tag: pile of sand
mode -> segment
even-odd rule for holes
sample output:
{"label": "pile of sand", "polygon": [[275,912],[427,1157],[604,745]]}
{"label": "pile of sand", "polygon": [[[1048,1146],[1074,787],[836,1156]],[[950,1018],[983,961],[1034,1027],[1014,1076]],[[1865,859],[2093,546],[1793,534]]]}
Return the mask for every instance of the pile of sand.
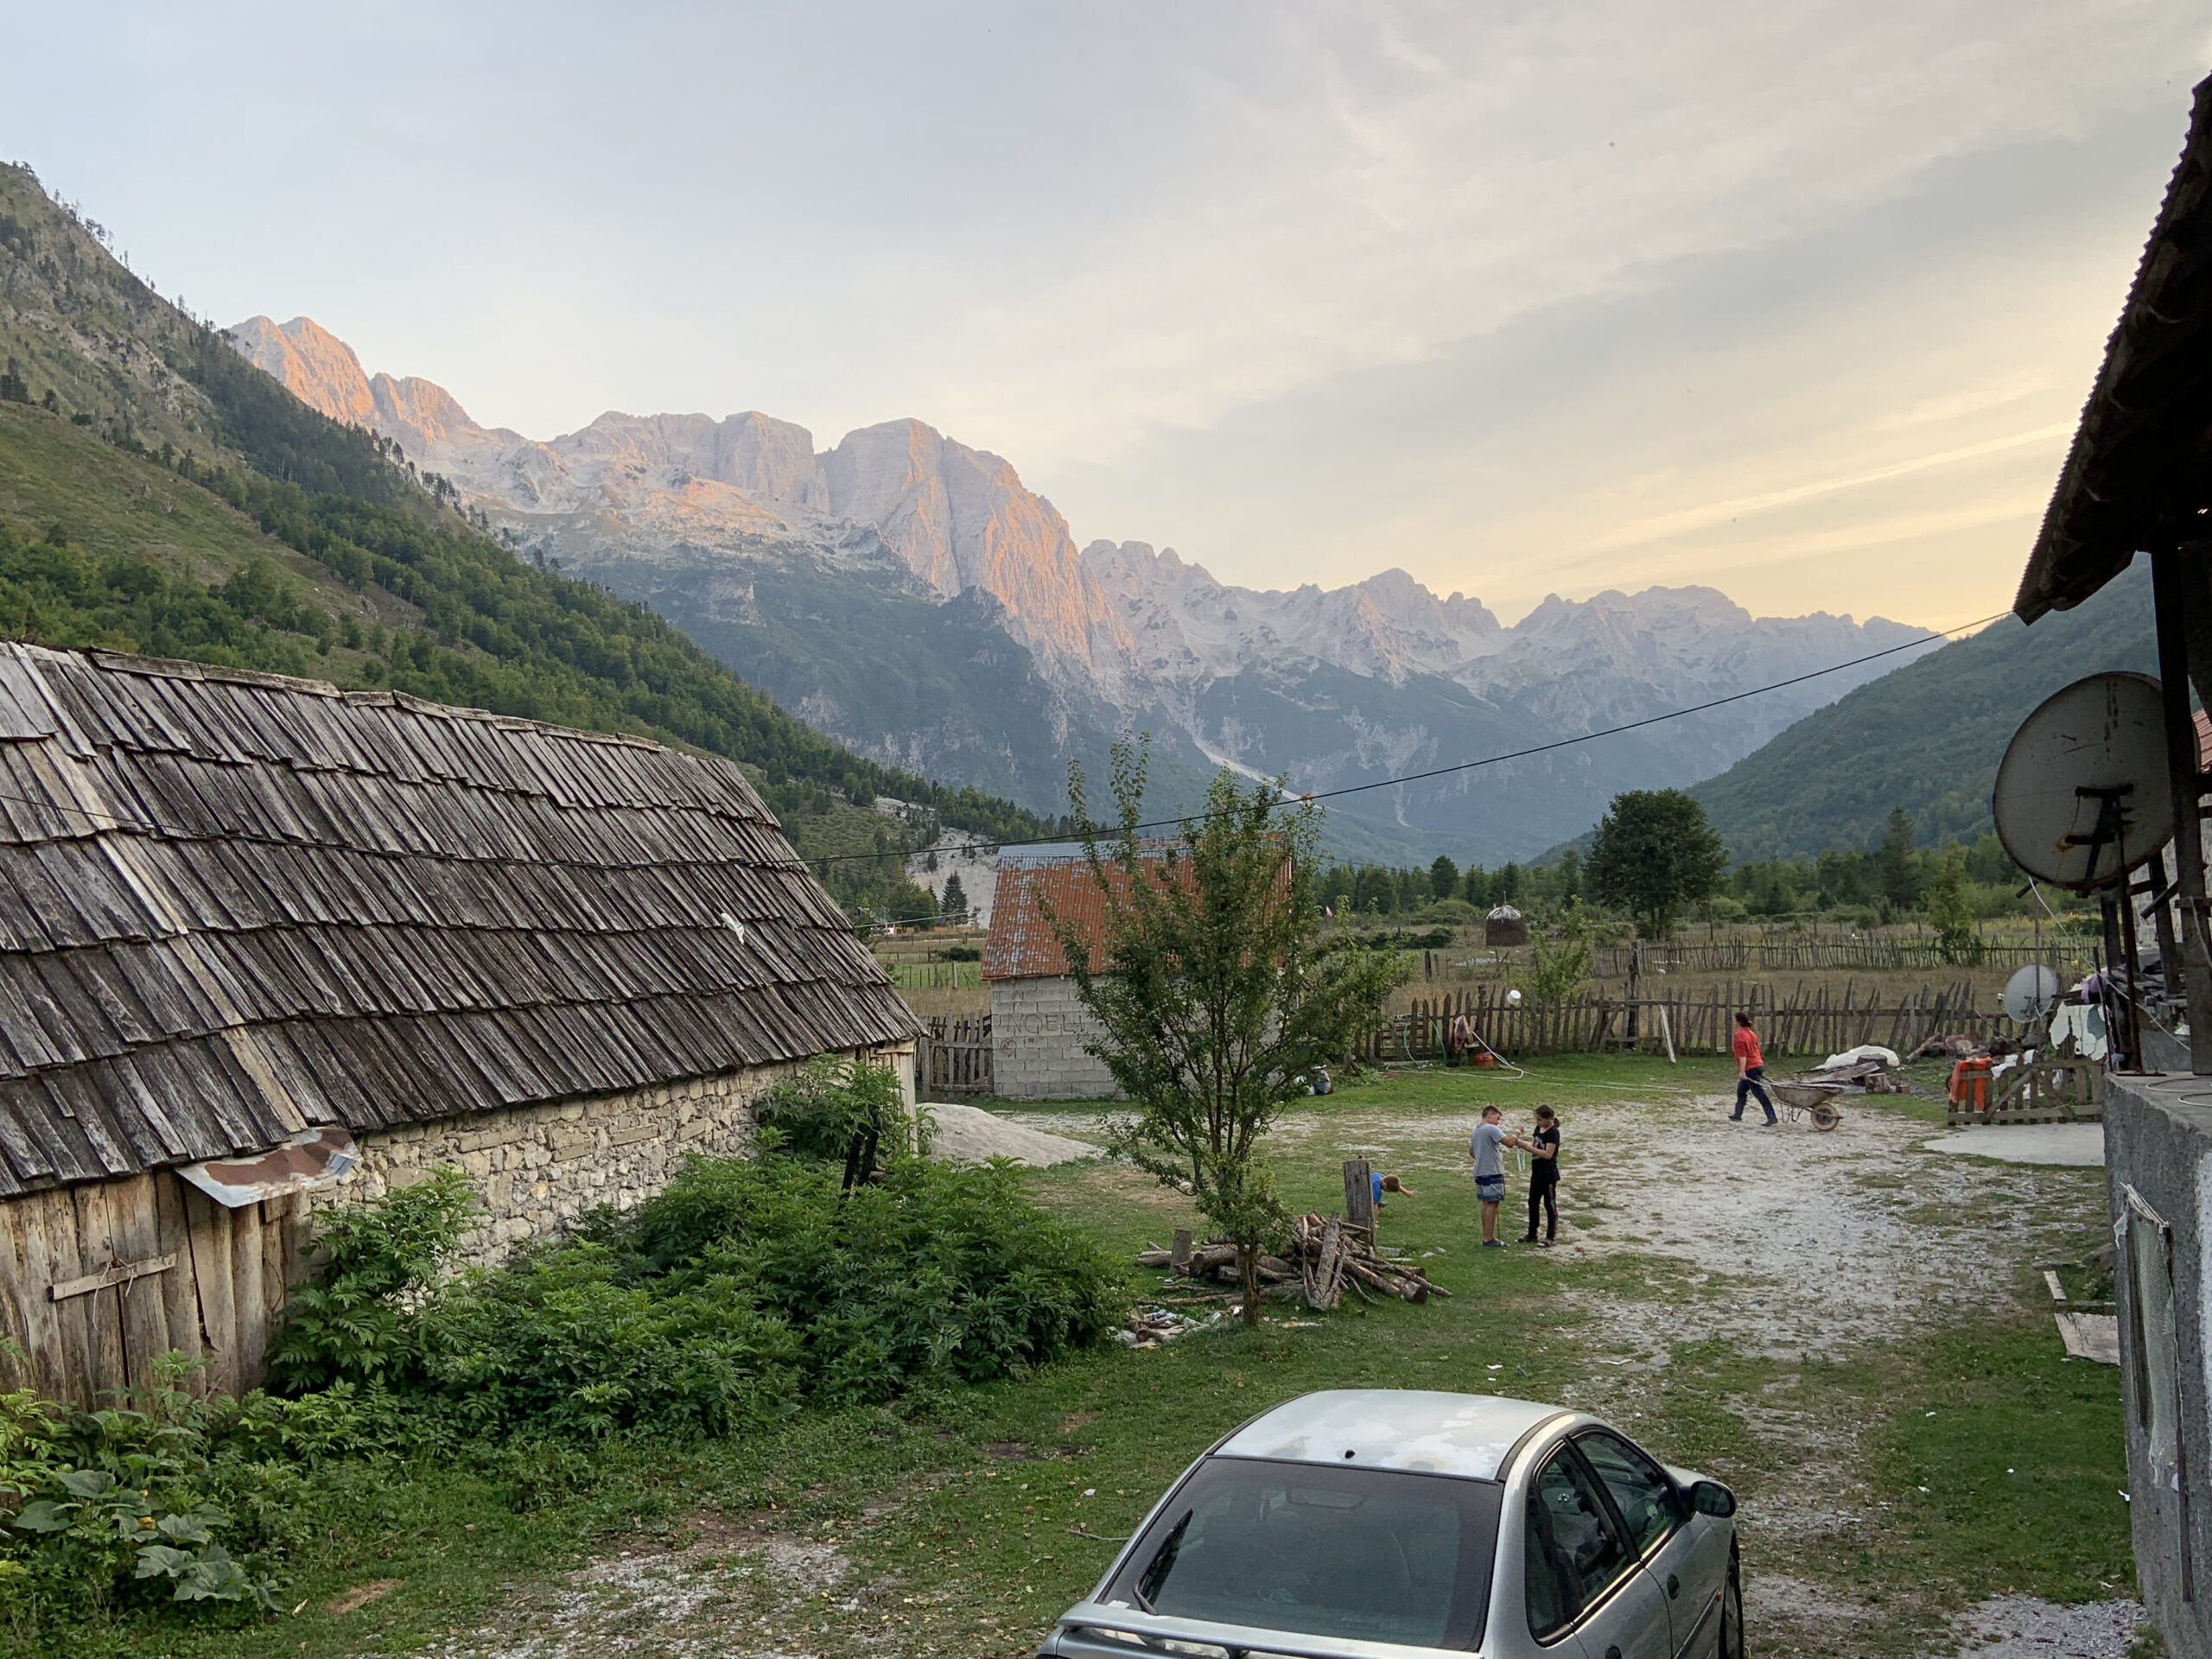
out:
{"label": "pile of sand", "polygon": [[1014,1124],[984,1109],[964,1104],[932,1103],[921,1109],[934,1116],[936,1126],[929,1155],[936,1160],[957,1164],[980,1164],[994,1157],[1005,1157],[1027,1166],[1042,1167],[1100,1154],[1096,1145]]}

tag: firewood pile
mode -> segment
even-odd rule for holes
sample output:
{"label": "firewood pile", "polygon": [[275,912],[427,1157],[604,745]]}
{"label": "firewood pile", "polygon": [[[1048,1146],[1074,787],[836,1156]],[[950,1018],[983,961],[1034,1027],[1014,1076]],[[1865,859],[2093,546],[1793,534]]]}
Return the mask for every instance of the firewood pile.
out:
{"label": "firewood pile", "polygon": [[[1421,1267],[1379,1249],[1370,1232],[1336,1217],[1308,1214],[1294,1218],[1291,1243],[1286,1255],[1262,1254],[1256,1269],[1262,1292],[1302,1300],[1311,1308],[1325,1309],[1338,1306],[1347,1290],[1372,1304],[1386,1297],[1417,1303],[1449,1294],[1427,1281]],[[1137,1266],[1166,1268],[1176,1276],[1240,1285],[1235,1244],[1217,1238],[1193,1248],[1179,1237],[1177,1250],[1151,1249],[1137,1255]]]}
{"label": "firewood pile", "polygon": [[1127,1346],[1141,1349],[1154,1348],[1221,1319],[1218,1311],[1206,1322],[1160,1306],[1141,1306],[1130,1312],[1122,1328],[1114,1334]]}

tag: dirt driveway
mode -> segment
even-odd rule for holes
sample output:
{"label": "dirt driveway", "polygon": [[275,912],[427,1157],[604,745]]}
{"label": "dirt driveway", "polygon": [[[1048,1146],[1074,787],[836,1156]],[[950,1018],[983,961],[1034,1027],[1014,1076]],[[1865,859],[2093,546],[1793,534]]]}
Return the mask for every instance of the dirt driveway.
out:
{"label": "dirt driveway", "polygon": [[[2006,1164],[1925,1151],[1941,1128],[1876,1105],[1853,1106],[1834,1132],[1727,1122],[1722,1096],[1656,1092],[1566,1112],[1562,1254],[1616,1268],[1561,1309],[1588,1361],[1565,1398],[1636,1429],[1690,1347],[1802,1368],[1849,1363],[1874,1346],[1915,1339],[1958,1321],[2018,1310],[2021,1266],[2078,1250],[2102,1211],[2101,1171]],[[585,1656],[747,1656],[759,1659],[900,1650],[896,1638],[863,1637],[836,1614],[930,1595],[931,1586],[874,1582],[836,1544],[709,1524],[708,1535],[600,1560],[558,1583],[519,1590],[505,1617],[432,1649],[456,1659],[585,1659]],[[1748,1618],[1764,1651],[1847,1656],[1879,1607],[1792,1563],[1848,1544],[1878,1500],[1864,1477],[1863,1423],[1790,1409],[1780,1389],[1723,1383],[1717,1407],[1740,1420],[1789,1473],[1747,1501],[1743,1522],[1761,1565],[1749,1574]],[[2120,1597],[2068,1608],[2015,1596],[1955,1610],[1954,1636],[1927,1649],[2002,1659],[2122,1659],[2141,1610]],[[1368,1152],[1414,1184],[1465,1179],[1464,1124],[1437,1112],[1355,1109],[1292,1117],[1280,1128],[1285,1158]],[[1014,1120],[1064,1135],[1073,1127],[1064,1114],[1011,1114]],[[1506,1236],[1521,1230],[1509,1204]]]}

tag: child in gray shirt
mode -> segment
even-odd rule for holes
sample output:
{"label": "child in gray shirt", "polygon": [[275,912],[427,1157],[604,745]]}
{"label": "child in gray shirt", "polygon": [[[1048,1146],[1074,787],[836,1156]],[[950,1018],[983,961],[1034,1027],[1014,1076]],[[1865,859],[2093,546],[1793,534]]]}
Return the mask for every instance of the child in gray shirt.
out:
{"label": "child in gray shirt", "polygon": [[1481,1119],[1471,1135],[1469,1144],[1481,1213],[1482,1245],[1486,1248],[1504,1248],[1496,1235],[1498,1207],[1503,1198],[1504,1177],[1499,1148],[1505,1144],[1516,1144],[1502,1128],[1500,1109],[1494,1105],[1483,1107]]}

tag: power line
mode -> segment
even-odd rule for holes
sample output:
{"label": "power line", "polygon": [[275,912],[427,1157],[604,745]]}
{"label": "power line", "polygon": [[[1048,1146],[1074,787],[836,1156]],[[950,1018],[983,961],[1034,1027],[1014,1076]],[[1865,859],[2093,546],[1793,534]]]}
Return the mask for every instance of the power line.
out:
{"label": "power line", "polygon": [[[1918,639],[1769,684],[1596,731],[1411,774],[1298,796],[1300,803],[1332,799],[1533,757],[1703,712],[1801,683],[1987,626],[2009,613],[2000,613],[1928,634]],[[127,817],[50,799],[0,791],[0,801],[126,830],[187,839],[233,839],[273,845],[298,845],[286,837],[227,829],[213,833],[163,823],[149,816]],[[903,863],[912,854],[873,851],[798,859],[803,867],[824,869],[834,863],[897,858]],[[1065,843],[1068,836],[975,842],[968,845],[996,852],[1010,848]],[[1143,822],[1135,826],[1139,830],[1175,828],[1204,814]],[[932,918],[916,917],[885,919],[884,926]]]}
{"label": "power line", "polygon": [[[1936,632],[1907,642],[1763,686],[1611,727],[1524,748],[1413,773],[1327,791],[1302,792],[1296,798],[1300,804],[1330,799],[1403,785],[1540,755],[1716,709],[1807,682],[1988,626],[2008,614],[2009,611]],[[1025,846],[1058,844],[1071,838],[1060,836],[968,844],[971,847],[987,847],[993,851]],[[806,860],[810,866],[905,855],[887,853],[828,855]],[[1175,827],[1206,815],[1195,813],[1190,817],[1147,821],[1133,826],[1139,830]]]}

